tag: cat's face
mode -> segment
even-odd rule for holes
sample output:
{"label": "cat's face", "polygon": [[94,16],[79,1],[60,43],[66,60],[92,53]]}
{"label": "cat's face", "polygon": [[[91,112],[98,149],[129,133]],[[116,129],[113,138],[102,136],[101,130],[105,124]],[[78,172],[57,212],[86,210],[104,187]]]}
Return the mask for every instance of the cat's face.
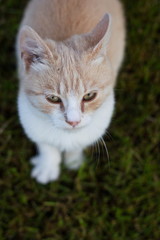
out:
{"label": "cat's face", "polygon": [[[103,53],[103,42],[94,43],[93,38],[88,40],[88,36],[75,37],[69,41],[62,43],[56,43],[50,40],[43,41],[33,30],[27,28],[22,39],[25,39],[21,53],[24,63],[25,72],[22,84],[29,100],[32,105],[40,111],[48,115],[55,127],[63,129],[73,129],[87,126],[92,120],[96,112],[111,93],[113,87],[112,80],[111,67],[105,53]],[[81,44],[81,46],[77,48],[76,44]],[[90,46],[91,43],[94,46]],[[99,33],[98,38],[100,38]]]}

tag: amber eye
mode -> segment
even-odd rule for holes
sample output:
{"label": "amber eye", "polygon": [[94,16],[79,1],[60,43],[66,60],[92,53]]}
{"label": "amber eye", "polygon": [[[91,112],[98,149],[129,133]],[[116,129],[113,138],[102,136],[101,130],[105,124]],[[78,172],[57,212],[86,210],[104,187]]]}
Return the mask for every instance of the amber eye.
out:
{"label": "amber eye", "polygon": [[96,99],[94,98],[98,95],[97,94],[95,91],[88,93],[85,95],[84,94],[83,101],[87,101],[85,102],[89,101],[92,101],[94,99]]}
{"label": "amber eye", "polygon": [[56,104],[61,103],[62,102],[60,98],[54,95],[48,95],[50,96],[46,96],[46,99],[50,102]]}

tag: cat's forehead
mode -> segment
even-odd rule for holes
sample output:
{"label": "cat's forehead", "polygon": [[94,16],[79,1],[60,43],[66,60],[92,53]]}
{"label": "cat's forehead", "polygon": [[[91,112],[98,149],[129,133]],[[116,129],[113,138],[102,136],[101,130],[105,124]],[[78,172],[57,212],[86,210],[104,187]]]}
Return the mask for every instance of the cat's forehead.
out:
{"label": "cat's forehead", "polygon": [[59,94],[64,96],[74,92],[76,96],[77,95],[80,95],[95,88],[99,88],[101,83],[100,79],[101,77],[99,73],[99,68],[101,68],[87,62],[83,55],[73,50],[73,49],[63,45],[60,45],[56,48],[56,52],[54,47],[52,50],[52,52],[55,57],[53,58],[51,70],[50,68],[49,73],[46,74],[46,78],[45,80],[47,88],[52,89]]}
{"label": "cat's forehead", "polygon": [[84,74],[83,67],[83,62],[80,56],[71,49],[68,48],[64,46],[62,47],[63,46],[59,47],[57,53],[56,51],[57,56],[56,60],[52,62],[52,67],[49,75],[49,79],[50,83],[55,89],[59,94],[67,94],[71,92],[73,92],[80,93],[85,91],[85,84],[83,74]]}

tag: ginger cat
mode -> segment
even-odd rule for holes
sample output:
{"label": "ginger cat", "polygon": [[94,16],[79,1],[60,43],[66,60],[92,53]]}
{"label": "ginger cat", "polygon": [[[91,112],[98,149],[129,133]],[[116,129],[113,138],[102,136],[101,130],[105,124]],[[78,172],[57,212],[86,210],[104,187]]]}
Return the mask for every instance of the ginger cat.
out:
{"label": "ginger cat", "polygon": [[25,12],[17,38],[17,54],[20,83],[18,99],[18,107],[20,120],[25,132],[30,139],[37,144],[39,155],[30,159],[33,165],[33,169],[31,175],[39,182],[44,184],[57,179],[59,175],[62,151],[65,153],[65,164],[71,169],[75,169],[79,167],[84,160],[83,149],[100,139],[109,125],[114,108],[114,88],[118,72],[123,59],[125,42],[125,24],[122,7],[118,0],[31,0]]}

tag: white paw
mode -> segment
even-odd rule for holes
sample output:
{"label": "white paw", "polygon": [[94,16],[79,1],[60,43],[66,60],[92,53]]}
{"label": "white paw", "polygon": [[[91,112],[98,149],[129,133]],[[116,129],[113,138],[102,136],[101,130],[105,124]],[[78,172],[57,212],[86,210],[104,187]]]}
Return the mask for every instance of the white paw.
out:
{"label": "white paw", "polygon": [[72,170],[76,170],[81,166],[84,161],[84,156],[82,152],[78,153],[80,152],[75,153],[77,152],[72,152],[70,153],[66,153],[65,158],[65,164],[68,169]]}
{"label": "white paw", "polygon": [[36,179],[39,183],[46,184],[51,181],[53,181],[57,179],[59,175],[60,171],[60,169],[59,164],[55,164],[54,160],[50,158],[44,158],[46,157],[39,155],[41,156],[38,156],[34,157],[30,160],[32,165],[34,166],[31,173],[31,176]]}

